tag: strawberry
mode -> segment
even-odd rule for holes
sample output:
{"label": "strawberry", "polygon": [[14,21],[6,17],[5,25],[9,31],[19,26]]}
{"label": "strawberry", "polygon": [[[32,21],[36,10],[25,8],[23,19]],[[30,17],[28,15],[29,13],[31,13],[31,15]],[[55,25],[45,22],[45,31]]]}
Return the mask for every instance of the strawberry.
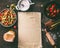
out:
{"label": "strawberry", "polygon": [[16,26],[15,26],[12,28],[16,29]]}
{"label": "strawberry", "polygon": [[52,12],[52,8],[49,8],[49,11]]}
{"label": "strawberry", "polygon": [[2,16],[2,13],[0,13],[0,16]]}
{"label": "strawberry", "polygon": [[53,12],[56,13],[57,11],[55,8]]}
{"label": "strawberry", "polygon": [[52,4],[52,8],[56,7],[55,6],[55,4]]}

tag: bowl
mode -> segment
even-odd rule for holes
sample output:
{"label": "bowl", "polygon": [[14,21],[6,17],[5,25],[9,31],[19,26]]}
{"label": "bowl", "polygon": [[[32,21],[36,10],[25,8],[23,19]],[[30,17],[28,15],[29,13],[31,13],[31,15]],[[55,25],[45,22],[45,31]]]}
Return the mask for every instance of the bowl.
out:
{"label": "bowl", "polygon": [[52,1],[48,3],[44,6],[44,13],[46,16],[47,17],[51,19],[60,19],[60,6],[57,2],[53,1]]}
{"label": "bowl", "polygon": [[16,8],[17,10],[26,11],[30,8],[30,4],[28,0],[19,0],[17,5]]}
{"label": "bowl", "polygon": [[16,22],[17,18],[16,12],[14,11],[10,12],[12,11],[8,9],[3,9],[5,10],[2,10],[0,14],[2,14],[0,17],[1,18],[0,23],[3,27],[9,27],[13,26]]}

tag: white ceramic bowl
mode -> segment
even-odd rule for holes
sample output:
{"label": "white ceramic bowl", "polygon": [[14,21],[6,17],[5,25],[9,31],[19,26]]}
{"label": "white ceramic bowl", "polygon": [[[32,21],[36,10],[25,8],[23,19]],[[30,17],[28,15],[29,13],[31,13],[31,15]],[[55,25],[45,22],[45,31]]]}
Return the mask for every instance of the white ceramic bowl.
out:
{"label": "white ceramic bowl", "polygon": [[26,11],[31,7],[29,6],[35,3],[30,3],[29,0],[22,0],[24,1],[20,0],[19,0],[17,5],[16,8],[17,10]]}

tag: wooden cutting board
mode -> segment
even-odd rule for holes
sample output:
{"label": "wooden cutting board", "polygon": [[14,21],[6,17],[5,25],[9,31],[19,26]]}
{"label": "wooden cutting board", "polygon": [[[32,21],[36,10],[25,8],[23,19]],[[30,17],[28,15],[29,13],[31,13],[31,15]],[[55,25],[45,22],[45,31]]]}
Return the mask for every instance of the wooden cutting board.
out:
{"label": "wooden cutting board", "polygon": [[41,32],[41,13],[39,12],[18,12],[18,48],[38,48],[42,47],[42,43]]}

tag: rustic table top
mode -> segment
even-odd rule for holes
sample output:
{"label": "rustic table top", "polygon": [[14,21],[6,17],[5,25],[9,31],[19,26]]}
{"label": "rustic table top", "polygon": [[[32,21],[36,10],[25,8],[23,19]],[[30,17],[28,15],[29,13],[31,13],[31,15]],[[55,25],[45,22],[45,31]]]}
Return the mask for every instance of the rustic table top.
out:
{"label": "rustic table top", "polygon": [[[17,26],[17,29],[13,29],[13,26],[8,28],[6,28],[0,25],[0,47],[3,48],[18,48],[18,19],[16,23],[17,24],[13,24]],[[45,18],[44,11],[44,7],[46,3],[51,1],[53,0],[33,0],[31,1],[36,3],[35,4],[31,6],[29,10],[26,12],[41,12],[42,14],[42,22],[44,23],[48,20],[50,19],[46,17]],[[3,34],[9,30],[12,29],[16,32],[16,37],[13,43],[9,43],[4,41],[3,38]],[[0,11],[1,11],[7,7],[5,6],[12,4],[12,3],[17,4],[18,0],[0,0]],[[44,32],[42,32],[42,36],[43,44],[43,48],[52,48],[52,47],[48,41],[47,40]],[[59,48],[59,47],[60,41],[59,43],[60,38],[59,40],[60,37],[58,37],[59,35],[57,37],[57,33],[60,33],[58,32],[51,32],[52,35],[53,33],[52,37],[54,34],[56,35],[57,39],[55,40],[58,47]],[[43,26],[43,25],[42,24],[42,26]]]}

